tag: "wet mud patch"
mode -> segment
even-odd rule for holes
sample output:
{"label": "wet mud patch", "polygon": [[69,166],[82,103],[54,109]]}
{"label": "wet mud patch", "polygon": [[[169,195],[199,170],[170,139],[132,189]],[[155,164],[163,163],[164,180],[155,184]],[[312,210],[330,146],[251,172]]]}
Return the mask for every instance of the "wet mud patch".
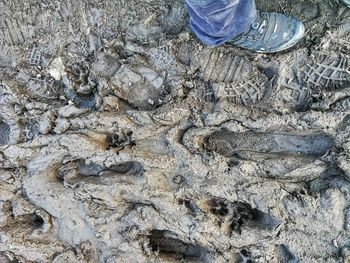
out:
{"label": "wet mud patch", "polygon": [[212,48],[206,47],[198,41],[188,27],[188,17],[183,0],[84,1],[56,0],[21,2],[0,0],[0,102],[0,234],[1,260],[16,259],[20,262],[88,263],[141,262],[290,262],[335,263],[346,261],[348,255],[349,203],[350,195],[348,189],[350,160],[349,127],[350,89],[349,56],[350,10],[338,1],[302,0],[257,1],[259,10],[279,12],[299,17],[306,25],[306,35],[300,44],[282,53],[262,55],[228,45]]}

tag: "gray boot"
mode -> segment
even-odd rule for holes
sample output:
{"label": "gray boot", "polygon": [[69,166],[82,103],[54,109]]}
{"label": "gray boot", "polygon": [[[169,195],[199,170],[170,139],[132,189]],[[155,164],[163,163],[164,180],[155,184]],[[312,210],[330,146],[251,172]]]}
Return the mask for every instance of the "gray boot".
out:
{"label": "gray boot", "polygon": [[343,0],[341,1],[345,4],[350,8],[350,0]]}
{"label": "gray boot", "polygon": [[305,29],[303,23],[297,18],[277,13],[268,13],[258,12],[256,19],[247,32],[228,42],[231,44],[262,53],[273,53],[288,49],[298,43],[304,35]]}

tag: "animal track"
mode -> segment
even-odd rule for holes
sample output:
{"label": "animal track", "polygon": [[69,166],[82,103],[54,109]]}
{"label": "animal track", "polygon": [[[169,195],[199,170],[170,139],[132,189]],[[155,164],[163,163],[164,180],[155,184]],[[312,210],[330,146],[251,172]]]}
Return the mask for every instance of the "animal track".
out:
{"label": "animal track", "polygon": [[88,109],[92,109],[97,110],[97,105],[96,96],[98,83],[96,78],[90,74],[89,66],[85,63],[75,63],[70,66],[67,70],[69,78],[69,84],[64,90],[66,96],[69,100],[73,101],[75,106],[79,108]]}
{"label": "animal track", "polygon": [[126,131],[128,132],[121,131],[123,132],[115,133],[111,133],[107,134],[106,141],[106,142],[110,147],[115,148],[120,148],[122,149],[128,145],[133,146],[135,145],[135,141],[133,141],[132,136],[132,131]]}
{"label": "animal track", "polygon": [[86,109],[91,109],[96,110],[96,97],[93,91],[86,91],[86,93],[85,94],[74,92],[73,90],[66,88],[64,91],[67,98],[68,99],[74,103],[74,104],[77,108]]}
{"label": "animal track", "polygon": [[270,216],[256,209],[253,209],[250,204],[238,201],[232,202],[222,198],[213,198],[208,201],[208,206],[211,213],[215,215],[222,220],[222,226],[227,227],[226,231],[229,235],[233,231],[239,234],[242,232],[242,227],[246,226],[253,227],[258,227],[266,229],[273,229],[278,223]]}

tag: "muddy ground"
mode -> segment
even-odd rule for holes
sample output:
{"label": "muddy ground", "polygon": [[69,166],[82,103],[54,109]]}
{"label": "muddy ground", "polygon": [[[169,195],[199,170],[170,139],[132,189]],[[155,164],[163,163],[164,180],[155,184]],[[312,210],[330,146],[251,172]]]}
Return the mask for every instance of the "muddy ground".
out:
{"label": "muddy ground", "polygon": [[214,49],[203,46],[187,28],[188,18],[182,1],[98,0],[84,1],[62,0],[24,1],[0,0],[0,262],[45,262],[64,263],[107,262],[282,262],[331,263],[350,262],[350,111],[350,73],[349,69],[350,11],[337,1],[308,0],[258,1],[260,10],[283,12],[301,17],[307,27],[305,39],[294,49],[275,55],[261,55],[230,46],[224,46]]}

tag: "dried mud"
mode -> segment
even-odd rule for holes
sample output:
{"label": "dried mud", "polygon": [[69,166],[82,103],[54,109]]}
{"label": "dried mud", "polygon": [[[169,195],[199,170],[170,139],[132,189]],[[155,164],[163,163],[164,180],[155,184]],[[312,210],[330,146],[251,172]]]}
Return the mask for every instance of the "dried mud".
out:
{"label": "dried mud", "polygon": [[291,50],[275,55],[261,55],[227,45],[213,49],[202,45],[187,28],[188,18],[182,1],[173,0],[85,1],[62,0],[28,1],[1,1],[0,7],[0,262],[108,263],[125,262],[280,262],[332,263],[350,262],[350,70],[349,66],[350,10],[337,1],[303,0],[256,1],[261,10],[283,12],[301,17],[306,25],[306,35],[303,41]]}

